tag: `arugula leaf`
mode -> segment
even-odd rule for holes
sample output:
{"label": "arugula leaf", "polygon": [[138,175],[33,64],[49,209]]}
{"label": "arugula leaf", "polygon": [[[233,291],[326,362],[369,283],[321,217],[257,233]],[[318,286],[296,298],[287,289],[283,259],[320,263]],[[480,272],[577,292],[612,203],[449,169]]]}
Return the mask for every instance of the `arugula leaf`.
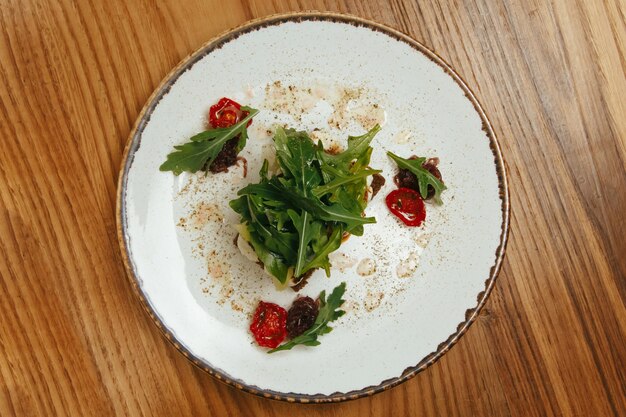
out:
{"label": "arugula leaf", "polygon": [[355,136],[348,136],[348,148],[344,151],[336,155],[326,155],[324,159],[335,165],[342,163],[346,163],[358,158],[365,152],[367,151],[370,146],[371,141],[373,140],[375,136],[381,129],[380,125],[377,124],[369,131],[363,135],[354,137]]}
{"label": "arugula leaf", "polygon": [[350,227],[377,222],[374,217],[363,217],[359,214],[349,211],[340,204],[333,204],[327,205],[323,203],[318,199],[304,197],[290,187],[286,186],[279,181],[270,180],[268,183],[250,184],[239,191],[237,195],[259,195],[268,200],[277,200],[282,201],[295,210],[304,210],[315,216],[327,221],[333,221],[346,223]]}
{"label": "arugula leaf", "polygon": [[273,349],[268,351],[268,353],[273,353],[278,351],[289,350],[297,345],[316,346],[321,343],[317,340],[319,336],[329,333],[332,329],[329,324],[345,314],[345,311],[339,309],[345,301],[342,298],[345,292],[346,287],[346,283],[342,282],[339,286],[335,287],[331,294],[326,298],[325,291],[322,291],[318,297],[320,306],[318,315],[312,327],[299,336]]}
{"label": "arugula leaf", "polygon": [[[356,201],[361,210],[365,210],[367,203],[365,196],[365,191],[367,188],[367,182],[364,177],[361,181],[347,185],[345,189],[347,193],[358,196]],[[352,164],[350,168],[350,173],[355,176],[359,171],[368,168],[370,161],[373,149],[370,147],[360,155]]]}
{"label": "arugula leaf", "polygon": [[239,135],[239,139],[237,143],[236,149],[236,153],[238,154],[244,149],[247,142],[248,136],[247,126],[246,128],[242,129]]}
{"label": "arugula leaf", "polygon": [[[343,152],[333,157],[326,159],[327,164],[322,166],[322,170],[324,174],[329,173],[329,178],[324,182],[327,183],[338,177],[359,177],[359,173],[364,170],[368,169],[373,149],[369,146],[375,135],[380,129],[378,125],[364,135],[356,137],[349,137],[348,142],[348,148]],[[356,212],[363,211],[367,205],[366,197],[367,183],[366,177],[361,177],[360,179],[356,179],[335,190],[329,197],[329,201],[339,202],[346,208],[352,212]],[[362,226],[356,226],[357,229],[362,229]],[[352,233],[352,229],[347,231]]]}
{"label": "arugula leaf", "polygon": [[354,227],[361,226],[365,224],[369,224],[376,223],[376,219],[373,217],[363,217],[350,211],[339,204],[335,204],[328,206],[324,206],[320,217],[324,220],[345,223],[349,230]]}
{"label": "arugula leaf", "polygon": [[299,235],[297,260],[295,267],[294,276],[298,277],[303,273],[304,265],[306,261],[309,244],[311,240],[319,236],[321,228],[321,223],[317,222],[313,222],[309,213],[305,211],[300,215],[293,210],[288,210],[287,213],[291,219]]}
{"label": "arugula leaf", "polygon": [[211,129],[197,134],[190,138],[190,142],[180,145],[174,146],[175,151],[168,154],[166,161],[158,168],[162,171],[172,171],[176,176],[185,171],[194,173],[206,166],[211,165],[227,141],[240,134],[237,149],[238,153],[245,145],[247,137],[247,123],[260,111],[242,105],[241,110],[249,113],[237,123],[230,127],[224,128]]}
{"label": "arugula leaf", "polygon": [[316,268],[322,268],[326,271],[326,276],[330,278],[330,264],[328,255],[338,249],[341,244],[343,232],[343,228],[340,226],[335,228],[334,228],[330,236],[321,238],[314,242],[312,248],[314,256],[303,268],[304,270],[308,270]]}
{"label": "arugula leaf", "polygon": [[283,232],[270,225],[265,225],[267,218],[261,219],[266,216],[262,212],[263,209],[259,203],[255,201],[255,196],[247,196],[247,202],[250,215],[251,223],[255,225],[255,231],[263,240],[268,249],[273,252],[282,255],[288,261],[295,260],[293,248],[297,243],[297,238],[296,234]]}
{"label": "arugula leaf", "polygon": [[428,187],[431,186],[435,189],[434,200],[439,206],[442,202],[440,197],[442,192],[447,188],[444,183],[432,174],[421,165],[428,159],[424,157],[420,157],[416,159],[406,159],[398,156],[388,151],[387,155],[395,161],[399,168],[403,168],[408,170],[415,175],[418,181],[419,191],[423,199],[426,199],[428,194]]}
{"label": "arugula leaf", "polygon": [[238,228],[239,232],[244,239],[251,244],[260,261],[263,263],[265,269],[281,283],[284,284],[289,277],[289,267],[282,258],[268,249],[263,242],[254,232],[254,227],[250,225]]}
{"label": "arugula leaf", "polygon": [[269,163],[267,159],[264,159],[264,161],[261,168],[259,172],[259,177],[260,175],[261,182],[266,182],[268,179]]}
{"label": "arugula leaf", "polygon": [[277,127],[274,139],[277,159],[285,174],[288,175],[294,179],[297,187],[305,197],[307,196],[311,187],[319,184],[322,179],[317,169],[312,164],[316,154],[313,143],[305,132],[297,132],[292,129],[286,131],[280,127]]}
{"label": "arugula leaf", "polygon": [[339,176],[322,186],[317,187],[313,190],[313,194],[318,197],[320,197],[334,190],[342,185],[360,181],[368,176],[382,172],[381,170],[368,170],[366,169],[351,175]]}

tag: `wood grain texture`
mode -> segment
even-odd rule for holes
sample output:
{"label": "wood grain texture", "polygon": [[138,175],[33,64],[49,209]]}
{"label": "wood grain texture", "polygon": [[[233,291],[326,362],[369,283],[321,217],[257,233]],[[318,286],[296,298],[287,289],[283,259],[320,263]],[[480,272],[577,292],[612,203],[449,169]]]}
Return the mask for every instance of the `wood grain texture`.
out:
{"label": "wood grain texture", "polygon": [[[0,0],[0,416],[98,415],[193,416],[368,416],[391,415],[449,416],[617,416],[626,413],[626,76],[626,4],[620,0],[536,0],[497,2],[486,0],[390,1],[182,0],[176,1]],[[401,30],[438,52],[466,79],[489,114],[508,162],[512,206],[511,234],[504,266],[487,306],[467,334],[438,363],[405,384],[373,397],[342,404],[305,406],[263,400],[221,384],[193,366],[165,341],[138,303],[125,274],[115,232],[115,189],[122,152],[133,122],[153,89],[176,63],[213,36],[249,19],[279,12],[314,9],[345,12],[369,18]]]}

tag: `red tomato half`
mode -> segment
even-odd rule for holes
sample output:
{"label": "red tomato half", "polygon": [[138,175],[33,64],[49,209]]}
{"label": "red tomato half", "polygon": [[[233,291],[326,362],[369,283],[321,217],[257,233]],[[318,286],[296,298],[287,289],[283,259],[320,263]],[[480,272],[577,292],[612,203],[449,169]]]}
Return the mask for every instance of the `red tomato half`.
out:
{"label": "red tomato half", "polygon": [[425,220],[426,216],[425,205],[419,193],[413,189],[405,188],[401,188],[391,192],[386,198],[386,203],[390,211],[408,226],[419,226]]}
{"label": "red tomato half", "polygon": [[281,344],[285,339],[287,335],[286,325],[287,317],[287,311],[283,308],[275,304],[261,301],[254,314],[253,320],[250,326],[250,330],[253,334],[258,344],[263,347],[274,348]]}
{"label": "red tomato half", "polygon": [[[241,110],[241,105],[238,103],[228,98],[224,97],[218,101],[218,103],[210,107],[209,116],[209,122],[212,128],[224,128],[229,127],[237,123],[249,113]],[[249,120],[248,125],[249,126],[253,120]]]}

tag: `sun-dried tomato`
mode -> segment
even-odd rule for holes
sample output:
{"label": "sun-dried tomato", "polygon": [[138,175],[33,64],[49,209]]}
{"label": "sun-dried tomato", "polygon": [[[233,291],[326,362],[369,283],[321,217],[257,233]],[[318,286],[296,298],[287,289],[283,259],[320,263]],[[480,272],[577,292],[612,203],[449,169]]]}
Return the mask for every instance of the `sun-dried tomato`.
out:
{"label": "sun-dried tomato", "polygon": [[287,328],[288,337],[293,338],[300,335],[313,326],[318,314],[319,308],[318,303],[308,296],[304,297],[300,297],[295,300],[288,312],[286,329]]}
{"label": "sun-dried tomato", "polygon": [[261,301],[258,306],[254,314],[253,320],[250,326],[250,330],[254,336],[258,344],[263,347],[274,348],[281,344],[285,339],[287,335],[286,325],[287,319],[287,311],[283,308],[275,304]]}
{"label": "sun-dried tomato", "polygon": [[401,188],[391,192],[386,198],[386,203],[390,211],[400,219],[404,223],[409,226],[419,226],[425,220],[426,216],[425,205],[419,193],[413,189],[405,188]]}
{"label": "sun-dried tomato", "polygon": [[[209,114],[209,123],[212,128],[224,128],[229,127],[237,123],[249,113],[241,110],[241,105],[233,100],[223,97],[218,102],[218,103],[210,107]],[[248,126],[253,122],[250,120],[247,125]]]}

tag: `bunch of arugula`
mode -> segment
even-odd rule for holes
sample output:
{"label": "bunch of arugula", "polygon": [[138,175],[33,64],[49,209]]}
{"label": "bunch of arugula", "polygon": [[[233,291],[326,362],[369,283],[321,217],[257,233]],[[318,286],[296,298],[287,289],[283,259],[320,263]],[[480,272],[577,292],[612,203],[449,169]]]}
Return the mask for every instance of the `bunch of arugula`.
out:
{"label": "bunch of arugula", "polygon": [[240,108],[246,115],[237,123],[229,127],[209,129],[191,137],[189,142],[182,145],[174,146],[175,151],[167,155],[167,159],[160,167],[160,171],[172,171],[176,176],[185,171],[193,173],[209,167],[218,156],[227,142],[232,139],[239,136],[235,152],[239,153],[245,146],[247,139],[247,125],[250,120],[259,113],[259,110],[244,106]]}
{"label": "bunch of arugula", "polygon": [[343,305],[344,301],[342,298],[346,289],[346,283],[342,282],[339,286],[338,285],[326,299],[325,290],[320,293],[318,298],[319,302],[319,312],[313,325],[302,334],[279,346],[267,352],[270,353],[292,349],[295,345],[314,346],[319,345],[318,337],[328,333],[332,331],[332,327],[329,326],[329,323],[334,321],[344,315],[346,311],[338,309]]}
{"label": "bunch of arugula", "polygon": [[246,186],[238,192],[239,197],[229,204],[241,217],[240,234],[253,248],[268,273],[284,285],[289,279],[303,277],[308,271],[321,268],[330,276],[330,264],[328,255],[339,248],[344,233],[362,236],[364,224],[375,223],[374,217],[362,217],[367,204],[367,177],[379,172],[368,167],[372,151],[371,142],[381,127],[377,125],[362,136],[348,138],[347,150],[334,155],[325,152],[321,143],[315,144],[305,132],[278,128],[273,138],[278,164],[281,170],[279,174],[268,177],[268,161],[264,162],[260,172],[260,183]]}
{"label": "bunch of arugula", "polygon": [[441,194],[447,188],[443,182],[426,169],[423,165],[428,159],[425,157],[417,157],[414,159],[405,159],[388,151],[387,155],[396,162],[397,166],[402,169],[406,169],[416,176],[418,183],[419,192],[422,198],[426,200],[428,196],[428,190],[431,186],[434,190],[434,194],[433,199],[437,205],[442,205]]}

